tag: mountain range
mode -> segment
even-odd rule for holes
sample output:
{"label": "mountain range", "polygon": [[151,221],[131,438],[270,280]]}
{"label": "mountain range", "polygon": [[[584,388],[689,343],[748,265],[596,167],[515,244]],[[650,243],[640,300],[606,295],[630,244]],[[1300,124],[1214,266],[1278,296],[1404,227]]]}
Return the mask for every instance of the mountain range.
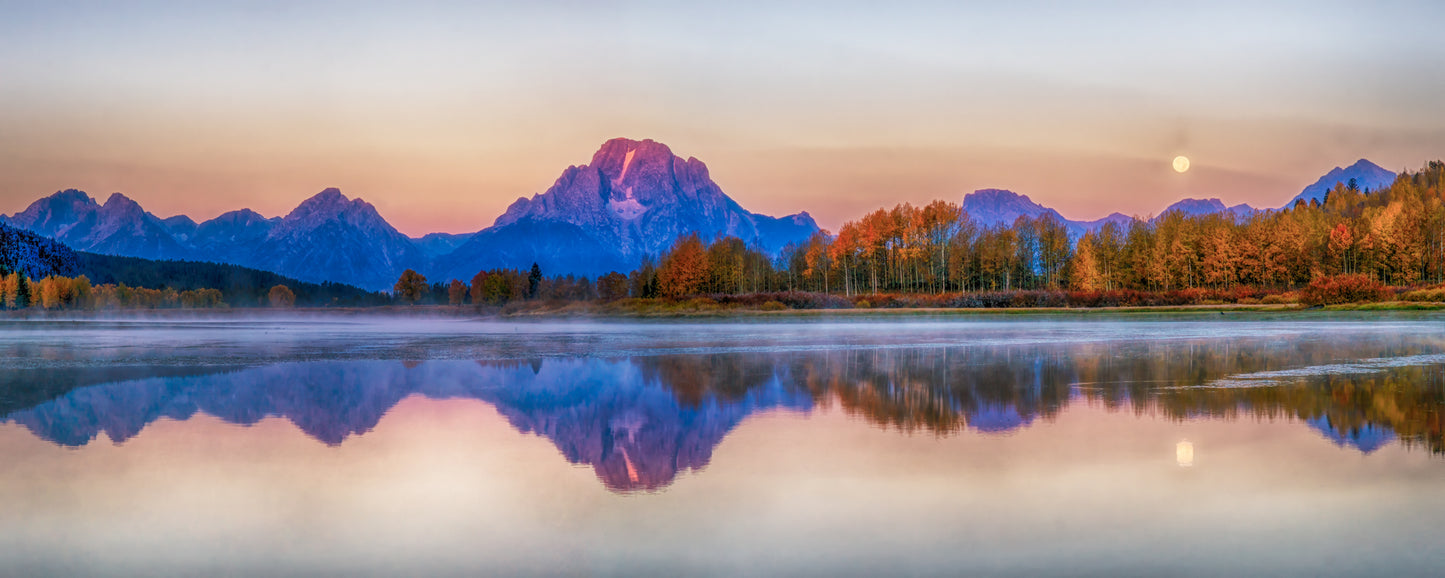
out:
{"label": "mountain range", "polygon": [[348,198],[332,187],[306,200],[285,216],[267,218],[249,209],[234,210],[199,224],[185,214],[162,219],[119,192],[101,204],[82,191],[71,189],[40,199],[19,213],[0,217],[1,222],[55,239],[79,251],[162,260],[202,260],[267,270],[308,282],[338,281],[373,290],[389,290],[404,269],[417,269],[435,280],[468,279],[484,268],[525,268],[537,262],[547,274],[601,275],[610,271],[629,271],[666,250],[678,236],[695,232],[707,239],[733,235],[776,255],[786,244],[804,240],[820,229],[806,212],[779,218],[747,212],[711,180],[706,165],[694,158],[682,159],[664,145],[648,140],[613,139],[604,144],[587,165],[569,167],[547,192],[517,200],[493,225],[471,234],[436,233],[410,239],[396,230],[365,200]]}
{"label": "mountain range", "polygon": [[[285,216],[268,218],[249,209],[234,210],[200,223],[187,216],[157,217],[123,194],[112,193],[102,205],[83,191],[68,189],[40,199],[14,215],[0,215],[0,222],[54,239],[80,251],[149,259],[208,261],[264,270],[308,282],[340,282],[372,290],[389,290],[403,269],[416,269],[435,281],[471,278],[480,269],[525,268],[536,262],[546,274],[594,275],[635,269],[644,259],[661,255],[679,236],[695,232],[706,239],[732,235],[775,255],[789,243],[803,241],[820,229],[807,212],[777,218],[748,211],[721,190],[701,160],[676,156],[664,143],[617,138],[604,143],[588,164],[568,167],[546,192],[518,199],[490,226],[469,234],[434,233],[411,239],[392,227],[371,204],[329,188],[306,200]],[[1092,221],[1073,221],[1023,195],[1000,189],[984,189],[965,195],[961,205],[978,224],[993,226],[1010,224],[1020,216],[1050,216],[1064,223],[1073,238],[1111,222],[1126,229],[1134,217],[1117,213]],[[1300,193],[1295,199],[1322,199],[1325,190],[1354,178],[1362,189],[1374,190],[1390,184],[1395,174],[1363,159],[1346,168],[1337,167]],[[1218,198],[1180,200],[1166,209],[1191,215],[1226,213],[1242,219],[1258,210],[1245,204],[1226,207]]]}
{"label": "mountain range", "polygon": [[[1037,219],[1047,215],[1064,224],[1071,237],[1076,239],[1086,231],[1098,230],[1110,222],[1126,229],[1135,218],[1116,212],[1097,220],[1087,221],[1067,219],[1056,210],[1036,203],[1027,196],[1001,189],[982,189],[966,195],[961,206],[976,223],[988,226],[1010,225],[1021,216]],[[1361,159],[1347,168],[1336,167],[1280,208],[1292,206],[1296,201],[1323,201],[1326,192],[1338,184],[1346,184],[1352,179],[1364,191],[1378,190],[1392,184],[1397,175],[1365,159]],[[1246,204],[1227,206],[1218,198],[1199,199],[1185,198],[1172,204],[1160,212],[1160,216],[1173,212],[1194,216],[1210,214],[1225,214],[1240,220],[1265,209],[1258,209]]]}

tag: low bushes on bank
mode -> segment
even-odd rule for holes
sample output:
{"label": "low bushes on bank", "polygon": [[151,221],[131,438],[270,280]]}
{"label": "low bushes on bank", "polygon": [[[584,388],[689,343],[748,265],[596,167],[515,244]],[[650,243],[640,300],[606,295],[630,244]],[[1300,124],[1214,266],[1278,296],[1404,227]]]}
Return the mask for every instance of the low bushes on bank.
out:
{"label": "low bushes on bank", "polygon": [[1315,306],[1382,301],[1391,294],[1389,288],[1377,281],[1363,274],[1349,274],[1316,278],[1308,285],[1300,291],[1300,303],[1309,306]]}

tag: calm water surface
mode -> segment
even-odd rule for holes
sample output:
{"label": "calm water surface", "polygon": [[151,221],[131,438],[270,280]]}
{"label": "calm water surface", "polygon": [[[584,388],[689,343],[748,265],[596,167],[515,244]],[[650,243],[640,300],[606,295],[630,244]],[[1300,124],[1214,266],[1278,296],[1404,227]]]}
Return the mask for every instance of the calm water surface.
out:
{"label": "calm water surface", "polygon": [[299,320],[0,322],[0,567],[5,575],[1150,575],[1437,576],[1445,564],[1445,324],[1441,318],[1120,321],[1035,319],[747,323],[522,323],[321,318]]}

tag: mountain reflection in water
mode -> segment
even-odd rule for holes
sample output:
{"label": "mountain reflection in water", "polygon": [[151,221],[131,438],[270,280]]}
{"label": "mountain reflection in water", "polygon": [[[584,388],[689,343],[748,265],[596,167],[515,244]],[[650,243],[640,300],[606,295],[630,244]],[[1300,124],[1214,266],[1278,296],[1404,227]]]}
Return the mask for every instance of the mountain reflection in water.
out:
{"label": "mountain reflection in water", "polygon": [[[748,416],[776,409],[804,413],[828,404],[885,429],[946,435],[971,431],[999,435],[1054,418],[1074,402],[1098,405],[1113,411],[1173,419],[1292,419],[1322,432],[1324,442],[1368,453],[1394,441],[1445,455],[1441,413],[1445,403],[1445,367],[1432,358],[1434,344],[1386,340],[1363,343],[1321,339],[1282,346],[1220,343],[1110,343],[957,348],[898,348],[768,353],[753,352],[613,358],[551,358],[528,361],[305,361],[179,375],[131,369],[121,374],[10,372],[6,389],[64,392],[48,400],[7,401],[1,421],[19,423],[41,438],[63,446],[84,446],[102,433],[119,444],[162,417],[184,421],[201,412],[234,424],[252,425],[267,417],[283,417],[323,444],[334,445],[371,430],[397,403],[414,394],[434,399],[475,399],[495,407],[517,431],[544,436],[572,463],[590,465],[607,488],[621,492],[662,489],[682,472],[705,467],[721,440]],[[1376,363],[1367,371],[1332,371],[1340,359],[1401,359],[1419,357],[1418,363]]]}

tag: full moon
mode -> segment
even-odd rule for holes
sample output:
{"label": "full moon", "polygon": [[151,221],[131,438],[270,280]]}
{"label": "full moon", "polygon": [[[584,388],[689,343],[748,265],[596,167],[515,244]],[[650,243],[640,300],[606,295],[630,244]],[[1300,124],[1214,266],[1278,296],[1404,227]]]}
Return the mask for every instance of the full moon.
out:
{"label": "full moon", "polygon": [[1190,160],[1186,157],[1181,155],[1174,158],[1172,164],[1174,170],[1179,173],[1184,173],[1190,168]]}

